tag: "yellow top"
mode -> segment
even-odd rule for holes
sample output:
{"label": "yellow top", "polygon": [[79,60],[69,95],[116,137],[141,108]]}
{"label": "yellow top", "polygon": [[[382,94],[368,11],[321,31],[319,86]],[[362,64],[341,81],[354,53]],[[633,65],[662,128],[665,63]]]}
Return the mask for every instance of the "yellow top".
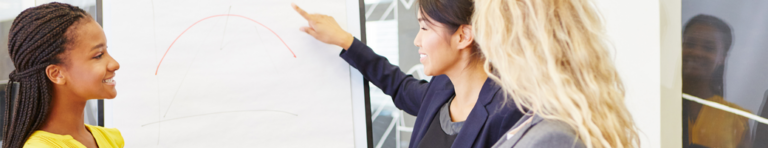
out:
{"label": "yellow top", "polygon": [[[748,119],[744,117],[728,112],[715,108],[703,105],[699,112],[695,122],[688,120],[689,136],[691,143],[713,148],[734,148],[738,146],[744,137],[744,132],[748,130],[747,123]],[[716,95],[707,99],[707,100],[722,104],[730,107],[749,112],[748,110],[742,108],[735,104],[726,101],[720,96]]]}
{"label": "yellow top", "polygon": [[[75,139],[69,135],[63,135],[55,134],[40,130],[36,130],[25,143],[24,148],[86,148],[85,146]],[[106,128],[98,126],[92,126],[86,124],[86,126],[91,133],[95,140],[99,148],[121,148],[124,146],[124,142],[123,138],[118,130],[114,128]]]}

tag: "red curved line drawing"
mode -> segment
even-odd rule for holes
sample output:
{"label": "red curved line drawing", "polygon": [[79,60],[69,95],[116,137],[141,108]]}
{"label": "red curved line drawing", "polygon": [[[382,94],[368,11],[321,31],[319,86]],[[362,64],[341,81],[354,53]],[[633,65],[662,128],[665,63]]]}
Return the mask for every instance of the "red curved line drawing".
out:
{"label": "red curved line drawing", "polygon": [[286,48],[290,51],[294,58],[296,58],[295,54],[292,50],[283,40],[280,36],[271,29],[265,25],[255,20],[241,15],[229,14],[218,14],[220,15],[215,15],[204,18],[194,23],[186,29],[176,38],[174,40],[168,48],[161,59],[156,69],[155,76],[158,73],[160,66],[162,63],[167,54],[178,39],[186,32],[197,24],[205,20],[216,17],[229,16],[231,16],[243,18],[254,22],[262,26],[270,31],[284,44]]}

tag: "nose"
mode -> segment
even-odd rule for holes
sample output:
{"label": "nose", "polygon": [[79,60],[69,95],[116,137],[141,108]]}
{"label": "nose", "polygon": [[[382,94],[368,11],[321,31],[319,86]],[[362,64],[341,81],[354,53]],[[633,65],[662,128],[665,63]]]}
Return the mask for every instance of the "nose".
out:
{"label": "nose", "polygon": [[418,47],[421,47],[421,31],[419,31],[416,36],[414,40],[414,45]]}
{"label": "nose", "polygon": [[112,72],[116,71],[120,68],[120,64],[113,58],[109,55],[107,54],[109,58],[109,62],[107,66],[108,70],[108,71]]}

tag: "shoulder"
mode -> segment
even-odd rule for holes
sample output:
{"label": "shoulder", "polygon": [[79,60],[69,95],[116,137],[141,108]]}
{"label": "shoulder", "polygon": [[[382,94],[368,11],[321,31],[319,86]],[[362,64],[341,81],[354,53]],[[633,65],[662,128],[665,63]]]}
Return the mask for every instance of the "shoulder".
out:
{"label": "shoulder", "polygon": [[751,112],[750,111],[736,104],[726,100],[722,96],[716,95],[715,95],[711,97],[707,99],[707,100],[722,104],[727,106],[733,108],[744,111],[749,112]]}
{"label": "shoulder", "polygon": [[98,139],[96,134],[98,131],[98,135],[99,135],[103,136],[103,140],[107,140],[104,142],[108,142],[110,146],[111,145],[118,147],[123,147],[124,145],[124,140],[119,130],[115,128],[107,128],[99,126],[86,125],[91,131],[91,133],[95,136],[93,137]]}
{"label": "shoulder", "polygon": [[734,103],[725,101],[726,102],[720,103],[723,104],[729,107],[737,109],[743,111],[748,112],[752,112]]}
{"label": "shoulder", "polygon": [[540,123],[539,121],[535,126],[531,127],[531,131],[536,131],[540,133],[553,133],[569,135],[574,135],[575,137],[575,131],[566,123],[565,122],[553,119],[542,119]]}
{"label": "shoulder", "polygon": [[24,148],[50,148],[63,147],[63,145],[66,145],[64,141],[67,141],[67,137],[62,135],[58,135],[38,130],[33,133],[27,140],[24,145]]}
{"label": "shoulder", "polygon": [[563,148],[581,148],[585,147],[582,141],[578,139],[578,138],[575,132],[569,125],[564,122],[556,120],[550,119],[543,119],[543,120],[530,128],[525,134],[519,143],[521,147],[524,145],[530,147],[540,147]]}
{"label": "shoulder", "polygon": [[513,100],[502,90],[497,86],[491,86],[491,88],[487,95],[491,97],[485,108],[489,114],[489,118],[490,124],[499,124],[502,132],[510,128],[514,125],[525,115],[517,106],[514,100]]}
{"label": "shoulder", "polygon": [[492,98],[489,102],[488,106],[494,106],[509,108],[516,110],[517,110],[517,108],[516,104],[513,100],[510,95],[505,92],[496,82],[489,78],[488,78],[487,82],[483,85],[485,93],[480,95],[486,95]]}
{"label": "shoulder", "polygon": [[450,79],[445,75],[439,75],[437,76],[433,76],[431,80],[429,81],[430,85],[433,89],[440,90],[453,90],[454,88]]}
{"label": "shoulder", "polygon": [[524,115],[517,106],[515,101],[507,94],[500,88],[496,87],[492,87],[490,92],[487,94],[482,94],[491,97],[489,101],[485,107],[489,113],[493,116],[499,116],[503,118],[513,118],[514,120],[513,124],[520,118]]}

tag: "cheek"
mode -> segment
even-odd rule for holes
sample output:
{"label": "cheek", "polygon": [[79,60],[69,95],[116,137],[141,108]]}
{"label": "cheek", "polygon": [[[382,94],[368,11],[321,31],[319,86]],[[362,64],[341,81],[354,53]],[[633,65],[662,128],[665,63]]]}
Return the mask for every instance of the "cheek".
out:
{"label": "cheek", "polygon": [[716,64],[718,60],[716,55],[707,53],[702,56],[705,60],[703,60],[699,61],[704,65],[705,65],[713,69],[714,69],[715,66],[716,68]]}
{"label": "cheek", "polygon": [[102,85],[103,75],[98,72],[91,69],[81,67],[79,68],[74,68],[70,74],[70,78],[68,82],[72,88],[69,89],[73,90],[77,94],[83,97],[91,98],[92,97],[97,97],[97,92],[102,92]]}
{"label": "cheek", "polygon": [[425,66],[425,70],[433,75],[437,75],[442,74],[441,70],[442,71],[448,66],[452,58],[453,58],[449,51],[449,47],[448,43],[443,40],[436,35],[426,35],[422,40],[422,49],[428,56],[427,60],[423,63]]}

